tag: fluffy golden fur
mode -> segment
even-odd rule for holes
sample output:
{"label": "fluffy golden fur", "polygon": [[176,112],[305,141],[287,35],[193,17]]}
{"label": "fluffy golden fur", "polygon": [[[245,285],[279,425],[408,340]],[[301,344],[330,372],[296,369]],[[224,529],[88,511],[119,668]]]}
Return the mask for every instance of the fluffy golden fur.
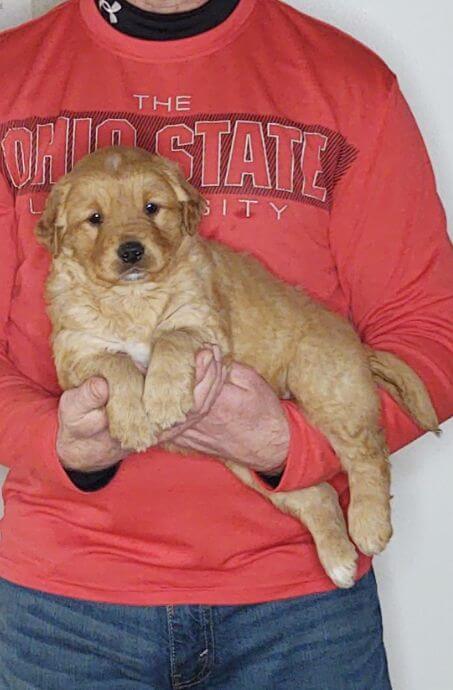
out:
{"label": "fluffy golden fur", "polygon": [[[46,293],[53,330],[53,349],[61,388],[76,387],[93,374],[103,376],[109,381],[110,397],[107,408],[111,433],[124,447],[140,451],[155,444],[158,433],[181,421],[192,407],[195,356],[204,343],[218,343],[225,357],[249,365],[262,375],[280,397],[293,397],[309,420],[328,437],[350,479],[351,499],[348,518],[350,535],[359,549],[368,555],[380,552],[391,538],[389,454],[379,422],[379,400],[375,381],[385,386],[425,429],[437,429],[437,418],[423,383],[408,366],[391,354],[366,349],[350,324],[311,299],[302,291],[279,281],[256,260],[196,234],[203,209],[203,199],[173,164],[142,149],[106,148],[82,160],[54,187],[37,230],[37,238],[52,251],[53,260]],[[280,509],[302,521],[312,534],[324,569],[338,586],[347,587],[354,583],[357,554],[349,536],[336,494],[328,484],[286,493],[266,491],[252,472],[226,458],[224,462],[244,483],[258,491]],[[117,248],[131,241],[142,243],[145,255],[131,267],[123,262]],[[148,370],[143,376],[136,362]]]}

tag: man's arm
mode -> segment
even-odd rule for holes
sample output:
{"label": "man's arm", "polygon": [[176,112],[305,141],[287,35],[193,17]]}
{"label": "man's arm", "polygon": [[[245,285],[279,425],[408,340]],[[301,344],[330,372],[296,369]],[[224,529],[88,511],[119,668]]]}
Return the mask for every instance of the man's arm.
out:
{"label": "man's arm", "polygon": [[[349,305],[349,316],[364,342],[376,349],[392,352],[412,367],[426,384],[441,422],[453,415],[453,250],[446,231],[445,215],[437,193],[432,167],[420,132],[395,79],[370,148],[359,156],[350,173],[338,187],[331,218],[330,237],[340,283]],[[329,479],[340,469],[337,458],[320,433],[310,428],[303,417],[291,403],[284,403],[291,420],[291,444],[285,473],[278,487],[284,490]],[[423,433],[388,394],[381,390],[382,419],[391,453],[397,451]]]}
{"label": "man's arm", "polygon": [[[108,481],[103,470],[112,478],[116,471],[115,464],[127,454],[109,436],[104,408],[108,395],[106,384],[102,381],[98,384],[106,390],[97,390],[92,384],[97,382],[87,382],[78,389],[66,392],[60,400],[20,373],[11,360],[8,349],[7,333],[11,302],[18,264],[16,237],[16,219],[13,199],[5,180],[0,177],[0,224],[2,236],[2,262],[0,274],[0,463],[12,468],[23,463],[31,463],[46,481],[67,481],[64,470],[74,484],[85,490],[102,487]],[[81,470],[96,471],[97,483],[90,479],[87,483],[81,475]]]}
{"label": "man's arm", "polygon": [[0,462],[6,466],[11,467],[32,457],[42,464],[44,471],[49,470],[56,459],[55,450],[55,442],[58,424],[57,418],[58,400],[21,374],[10,360],[8,351],[7,332],[11,300],[18,263],[16,239],[16,225],[15,210],[12,195],[3,178],[0,178],[0,220],[2,243],[2,260],[0,276],[0,445]]}
{"label": "man's arm", "polygon": [[[364,342],[374,348],[392,352],[412,367],[426,384],[441,422],[453,414],[453,252],[446,230],[445,215],[436,191],[434,176],[425,146],[413,117],[395,82],[380,113],[376,114],[376,128],[367,150],[362,150],[355,164],[338,188],[332,211],[330,233],[340,284],[348,302],[350,318]],[[205,447],[220,455],[225,448],[241,447],[241,455],[234,458],[261,473],[278,472],[282,457],[272,464],[272,454],[287,433],[276,412],[274,431],[269,424],[263,430],[258,422],[262,411],[262,379],[248,372],[243,386],[248,389],[248,429],[244,430],[243,413],[245,398],[237,403],[238,414],[234,416],[229,408],[231,393],[221,394],[212,411],[195,430],[188,430],[177,443],[197,451]],[[283,475],[275,489],[284,491],[310,486],[330,479],[341,470],[339,461],[324,436],[310,425],[294,404],[284,401],[282,405],[290,430],[290,439]],[[398,450],[423,433],[386,391],[380,391],[383,424],[391,453]],[[211,422],[214,414],[220,419],[225,412],[229,421],[222,428]]]}

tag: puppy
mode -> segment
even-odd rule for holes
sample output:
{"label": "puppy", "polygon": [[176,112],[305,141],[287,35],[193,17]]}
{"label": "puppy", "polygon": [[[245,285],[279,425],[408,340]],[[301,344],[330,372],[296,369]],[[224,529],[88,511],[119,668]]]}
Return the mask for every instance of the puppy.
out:
{"label": "puppy", "polygon": [[[76,387],[93,374],[107,378],[111,395],[107,407],[111,434],[126,448],[141,451],[155,444],[159,433],[182,421],[193,405],[195,355],[206,342],[219,344],[224,357],[251,366],[270,384],[278,396],[294,398],[306,416],[328,438],[349,477],[351,500],[348,518],[350,534],[358,549],[370,555],[379,553],[391,538],[389,454],[379,422],[380,409],[376,381],[388,389],[424,429],[437,430],[438,421],[423,383],[409,367],[393,355],[365,348],[349,323],[308,297],[305,293],[278,280],[256,260],[196,234],[205,203],[175,165],[142,149],[105,148],[79,162],[52,190],[37,230],[38,240],[52,252],[53,260],[45,294],[53,327],[53,351],[61,388]],[[227,458],[223,461],[245,484],[261,493],[278,508],[301,521],[312,533],[322,565],[337,587],[351,587],[355,580],[357,553],[349,537],[335,491],[327,484],[290,492],[267,492],[250,471]],[[144,376],[136,364],[147,370]]]}

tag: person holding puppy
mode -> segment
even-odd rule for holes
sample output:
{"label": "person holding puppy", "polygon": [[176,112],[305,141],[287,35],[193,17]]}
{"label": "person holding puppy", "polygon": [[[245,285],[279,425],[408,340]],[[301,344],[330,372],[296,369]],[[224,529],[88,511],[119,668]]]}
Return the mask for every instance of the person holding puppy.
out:
{"label": "person holding puppy", "polygon": [[[347,509],[347,481],[330,446],[289,400],[280,401],[255,371],[235,362],[226,381],[220,349],[208,343],[196,361],[195,405],[186,420],[163,437],[188,450],[186,457],[154,447],[141,454],[128,454],[110,437],[105,410],[110,391],[105,380],[96,377],[61,395],[55,376],[43,290],[50,260],[33,235],[51,186],[89,151],[114,144],[142,147],[173,159],[208,201],[201,234],[253,254],[285,282],[302,285],[331,309],[349,316],[366,345],[398,355],[424,379],[441,421],[452,415],[453,258],[429,160],[418,130],[394,76],[379,59],[349,37],[274,0],[182,1],[69,0],[42,18],[2,35],[0,61],[9,77],[1,97],[0,138],[2,144],[0,202],[3,260],[0,293],[1,338],[0,381],[0,461],[9,467],[0,542],[0,680],[4,688],[186,688],[318,690],[390,689],[377,594],[370,559],[360,555],[358,583],[350,590],[337,590],[323,572],[308,532],[235,480],[215,458],[231,458],[254,471],[265,487],[285,492],[330,481]],[[388,393],[381,392],[382,420],[392,452],[414,439],[421,432]]]}

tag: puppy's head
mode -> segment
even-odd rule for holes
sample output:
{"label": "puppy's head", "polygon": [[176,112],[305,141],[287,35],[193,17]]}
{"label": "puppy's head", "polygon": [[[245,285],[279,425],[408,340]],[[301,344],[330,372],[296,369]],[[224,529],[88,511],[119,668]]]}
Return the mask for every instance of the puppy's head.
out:
{"label": "puppy's head", "polygon": [[196,233],[204,205],[202,197],[184,178],[176,164],[138,148],[110,147],[83,158],[53,189],[48,198],[45,210],[36,230],[37,239],[56,256],[63,252],[79,262],[93,281],[111,285],[141,282],[156,281],[171,261],[185,237]]}

